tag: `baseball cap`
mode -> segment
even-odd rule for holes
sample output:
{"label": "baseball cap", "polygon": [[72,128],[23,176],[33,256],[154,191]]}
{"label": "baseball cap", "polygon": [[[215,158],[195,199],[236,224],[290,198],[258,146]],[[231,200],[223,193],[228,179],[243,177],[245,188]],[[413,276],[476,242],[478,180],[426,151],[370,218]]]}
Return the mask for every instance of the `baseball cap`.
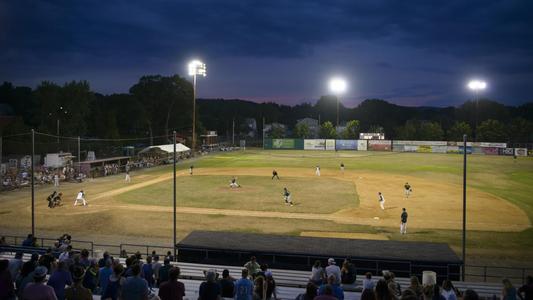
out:
{"label": "baseball cap", "polygon": [[328,264],[336,264],[335,260],[333,258],[329,258],[328,260]]}
{"label": "baseball cap", "polygon": [[46,276],[48,271],[48,269],[47,268],[43,266],[39,266],[34,270],[34,274],[33,277],[36,278],[42,278]]}

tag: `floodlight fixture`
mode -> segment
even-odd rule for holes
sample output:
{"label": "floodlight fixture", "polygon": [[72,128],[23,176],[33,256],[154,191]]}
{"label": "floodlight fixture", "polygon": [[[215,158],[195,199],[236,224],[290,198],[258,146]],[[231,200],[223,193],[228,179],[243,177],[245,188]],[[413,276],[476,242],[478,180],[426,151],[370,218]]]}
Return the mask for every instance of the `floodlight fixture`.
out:
{"label": "floodlight fixture", "polygon": [[476,92],[479,91],[486,89],[487,85],[488,84],[484,81],[478,80],[472,80],[467,84],[468,88]]}
{"label": "floodlight fixture", "polygon": [[194,60],[190,62],[188,66],[188,72],[190,76],[193,76],[200,75],[205,77],[206,75],[206,65],[200,61],[198,60]]}
{"label": "floodlight fixture", "polygon": [[332,78],[329,83],[329,87],[331,91],[332,92],[336,95],[342,94],[346,91],[347,87],[347,83],[346,82],[343,78],[337,78]]}

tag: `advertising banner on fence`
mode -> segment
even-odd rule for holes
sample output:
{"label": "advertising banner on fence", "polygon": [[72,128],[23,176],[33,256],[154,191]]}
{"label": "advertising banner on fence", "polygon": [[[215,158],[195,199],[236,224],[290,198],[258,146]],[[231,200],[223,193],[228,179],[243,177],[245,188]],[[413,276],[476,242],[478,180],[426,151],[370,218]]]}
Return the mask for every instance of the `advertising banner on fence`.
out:
{"label": "advertising banner on fence", "polygon": [[357,141],[355,140],[336,140],[336,149],[339,150],[357,150]]}
{"label": "advertising banner on fence", "polygon": [[528,151],[527,148],[515,148],[515,155],[518,156],[526,156],[528,155]]}
{"label": "advertising banner on fence", "polygon": [[394,140],[393,143],[395,145],[406,145],[425,146],[446,146],[448,142],[444,141],[414,141],[398,140]]}
{"label": "advertising banner on fence", "polygon": [[505,143],[492,143],[483,142],[479,143],[479,146],[482,147],[501,148],[506,148],[507,146],[507,144]]}
{"label": "advertising banner on fence", "polygon": [[[404,145],[406,146],[402,146],[404,147],[404,151],[407,152],[417,152],[418,150],[418,146],[414,145]],[[399,146],[395,146],[396,149]]]}
{"label": "advertising banner on fence", "polygon": [[369,150],[376,151],[390,151],[391,149],[391,141],[389,140],[369,140],[368,142],[368,146]]}
{"label": "advertising banner on fence", "polygon": [[499,153],[499,151],[497,147],[485,147],[481,148],[484,154],[489,155],[498,155]]}
{"label": "advertising banner on fence", "polygon": [[511,156],[514,155],[514,148],[500,148],[499,151],[499,155]]}
{"label": "advertising banner on fence", "polygon": [[325,140],[323,139],[305,139],[304,142],[304,149],[307,150],[325,150]]}
{"label": "advertising banner on fence", "polygon": [[293,139],[272,139],[272,148],[275,149],[295,149],[295,140]]}
{"label": "advertising banner on fence", "polygon": [[367,151],[367,140],[357,140],[357,150],[360,151]]}
{"label": "advertising banner on fence", "polygon": [[418,148],[417,152],[424,153],[431,153],[432,151],[432,146],[428,145],[419,145]]}
{"label": "advertising banner on fence", "polygon": [[444,145],[435,145],[437,146],[432,146],[432,149],[431,149],[433,153],[447,153],[447,150],[448,146]]}
{"label": "advertising banner on fence", "polygon": [[326,142],[326,150],[330,150],[331,151],[335,150],[335,146],[336,144],[334,139],[327,139]]}

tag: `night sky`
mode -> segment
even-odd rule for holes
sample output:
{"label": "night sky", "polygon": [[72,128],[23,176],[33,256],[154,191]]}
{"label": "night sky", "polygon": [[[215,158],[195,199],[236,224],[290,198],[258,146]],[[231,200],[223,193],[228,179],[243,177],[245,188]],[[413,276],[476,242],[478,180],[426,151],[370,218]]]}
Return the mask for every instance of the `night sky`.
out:
{"label": "night sky", "polygon": [[349,82],[349,89],[341,100],[350,108],[366,98],[379,98],[402,105],[446,106],[460,104],[472,96],[465,86],[468,79],[475,77],[486,80],[489,85],[483,96],[508,104],[515,105],[533,100],[533,1],[448,0],[444,1],[416,0],[396,0],[298,1],[294,0],[190,1],[92,1],[80,0],[58,1],[0,0],[0,80],[34,87],[44,79],[62,84],[71,80],[88,80],[93,90],[104,94],[126,92],[142,75],[153,74],[169,75],[176,73],[186,77],[186,63],[195,57],[203,60],[208,66],[208,77],[200,79],[198,85],[199,98],[235,98],[291,104],[316,101],[320,96],[328,93],[327,80],[334,75],[343,75]]}

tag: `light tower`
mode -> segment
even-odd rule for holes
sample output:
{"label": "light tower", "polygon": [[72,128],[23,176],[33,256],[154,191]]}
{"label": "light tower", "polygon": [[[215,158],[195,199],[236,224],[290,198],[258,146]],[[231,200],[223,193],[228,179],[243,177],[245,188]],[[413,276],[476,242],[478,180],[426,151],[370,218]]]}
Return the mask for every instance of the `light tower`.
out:
{"label": "light tower", "polygon": [[346,91],[347,87],[347,83],[346,82],[343,78],[337,78],[332,78],[329,83],[329,87],[331,92],[336,96],[337,100],[337,116],[336,125],[338,128],[339,124],[339,104],[340,100],[339,99],[341,94],[342,94]]}
{"label": "light tower", "polygon": [[474,121],[475,128],[474,133],[475,131],[474,141],[477,141],[477,134],[478,116],[478,112],[479,92],[480,92],[486,89],[487,85],[488,84],[484,81],[480,80],[472,80],[467,84],[468,88],[474,92],[475,110],[475,114],[474,112],[475,118],[475,123]]}
{"label": "light tower", "polygon": [[206,65],[198,60],[194,60],[189,63],[188,68],[188,72],[190,76],[193,76],[193,106],[192,129],[192,153],[194,157],[194,153],[196,145],[195,120],[196,116],[195,112],[196,100],[196,80],[197,74],[204,77],[207,75],[206,70]]}

